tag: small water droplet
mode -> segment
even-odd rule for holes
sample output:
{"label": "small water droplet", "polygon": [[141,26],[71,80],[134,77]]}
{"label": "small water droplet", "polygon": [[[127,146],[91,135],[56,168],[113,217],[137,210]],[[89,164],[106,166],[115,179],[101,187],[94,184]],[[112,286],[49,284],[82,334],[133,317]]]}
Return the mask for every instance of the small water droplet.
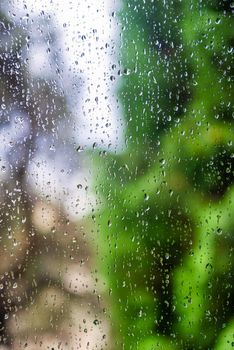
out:
{"label": "small water droplet", "polygon": [[78,153],[85,151],[83,150],[85,149],[81,146],[78,146],[76,150]]}
{"label": "small water droplet", "polygon": [[218,236],[222,235],[223,231],[221,228],[217,228],[216,233]]}

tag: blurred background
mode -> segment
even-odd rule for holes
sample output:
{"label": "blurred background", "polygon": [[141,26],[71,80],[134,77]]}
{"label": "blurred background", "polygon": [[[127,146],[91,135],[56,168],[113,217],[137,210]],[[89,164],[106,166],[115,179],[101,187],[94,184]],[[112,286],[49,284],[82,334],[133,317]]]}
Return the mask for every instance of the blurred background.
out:
{"label": "blurred background", "polygon": [[0,90],[0,182],[0,349],[103,349],[118,350],[231,349],[234,345],[233,289],[234,171],[233,49],[234,39],[234,2],[227,0],[196,1],[192,0],[160,1],[130,0],[126,2],[108,0],[79,2],[13,0],[0,3]]}

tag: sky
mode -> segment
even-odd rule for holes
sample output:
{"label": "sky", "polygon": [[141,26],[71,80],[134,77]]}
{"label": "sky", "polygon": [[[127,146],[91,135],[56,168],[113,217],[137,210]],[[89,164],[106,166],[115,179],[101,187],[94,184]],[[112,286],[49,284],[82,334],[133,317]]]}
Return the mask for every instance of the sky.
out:
{"label": "sky", "polygon": [[[81,149],[91,147],[94,143],[99,147],[113,151],[120,149],[122,141],[121,109],[117,102],[115,97],[118,81],[116,74],[119,68],[118,61],[119,26],[115,14],[120,5],[120,0],[72,0],[68,1],[60,0],[8,0],[9,16],[13,16],[14,21],[31,19],[37,16],[50,16],[51,27],[58,35],[58,49],[62,56],[63,66],[61,77],[63,88],[69,92],[69,99],[70,111],[73,116],[70,130],[73,140]],[[63,202],[66,211],[76,219],[82,217],[94,207],[95,201],[94,195],[85,189],[92,181],[92,166],[84,162],[73,172],[65,171],[61,176],[61,165],[58,158],[50,159],[36,159],[30,170],[32,181],[40,193],[51,196],[52,200]],[[30,68],[34,75],[49,76],[54,68],[48,64],[48,56],[43,48],[35,42],[30,54]],[[35,166],[40,162],[40,170]],[[46,185],[50,181],[50,186]]]}
{"label": "sky", "polygon": [[[60,33],[60,43],[65,62],[66,72],[69,72],[70,78],[77,76],[82,84],[81,89],[73,88],[74,97],[72,103],[73,113],[77,116],[78,124],[75,131],[77,139],[79,142],[85,145],[95,142],[106,145],[111,144],[113,149],[119,144],[120,132],[120,125],[118,107],[114,93],[117,84],[117,80],[111,80],[110,76],[115,76],[111,67],[115,64],[117,67],[118,35],[118,23],[114,14],[119,7],[120,0],[83,0],[79,1],[75,0],[66,1],[62,0],[11,0],[11,11],[15,13],[17,17],[24,16],[28,13],[31,17],[40,15],[43,10],[45,14],[50,14],[54,28]],[[32,70],[37,74],[43,74],[43,56],[38,46],[38,52],[33,51],[32,64]],[[44,71],[48,68],[44,63]]]}

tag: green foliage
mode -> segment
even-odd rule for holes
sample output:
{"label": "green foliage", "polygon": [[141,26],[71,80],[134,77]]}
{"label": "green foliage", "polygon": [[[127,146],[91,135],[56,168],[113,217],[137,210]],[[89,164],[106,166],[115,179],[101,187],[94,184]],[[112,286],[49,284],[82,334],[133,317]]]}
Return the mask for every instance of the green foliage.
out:
{"label": "green foliage", "polygon": [[195,1],[180,1],[164,2],[131,0],[125,3],[120,15],[123,26],[122,41],[122,63],[125,73],[119,95],[124,107],[126,150],[122,155],[104,154],[98,166],[98,185],[102,206],[96,220],[99,231],[99,268],[106,277],[110,290],[110,302],[116,340],[115,348],[147,350],[156,349],[229,349],[233,344],[231,337],[234,322],[231,318],[231,306],[233,295],[231,274],[233,267],[232,251],[234,223],[233,215],[234,205],[234,159],[233,112],[234,92],[232,87],[233,63],[233,23],[231,2],[208,1],[204,3]]}

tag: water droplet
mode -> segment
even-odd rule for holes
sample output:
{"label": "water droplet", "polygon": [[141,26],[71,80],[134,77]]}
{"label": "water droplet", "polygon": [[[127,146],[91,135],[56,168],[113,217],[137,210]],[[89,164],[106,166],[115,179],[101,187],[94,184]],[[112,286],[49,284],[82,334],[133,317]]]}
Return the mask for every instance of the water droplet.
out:
{"label": "water droplet", "polygon": [[221,228],[217,228],[216,233],[218,236],[222,235],[223,231]]}
{"label": "water droplet", "polygon": [[76,150],[78,153],[85,151],[83,150],[85,149],[81,146],[78,146]]}

